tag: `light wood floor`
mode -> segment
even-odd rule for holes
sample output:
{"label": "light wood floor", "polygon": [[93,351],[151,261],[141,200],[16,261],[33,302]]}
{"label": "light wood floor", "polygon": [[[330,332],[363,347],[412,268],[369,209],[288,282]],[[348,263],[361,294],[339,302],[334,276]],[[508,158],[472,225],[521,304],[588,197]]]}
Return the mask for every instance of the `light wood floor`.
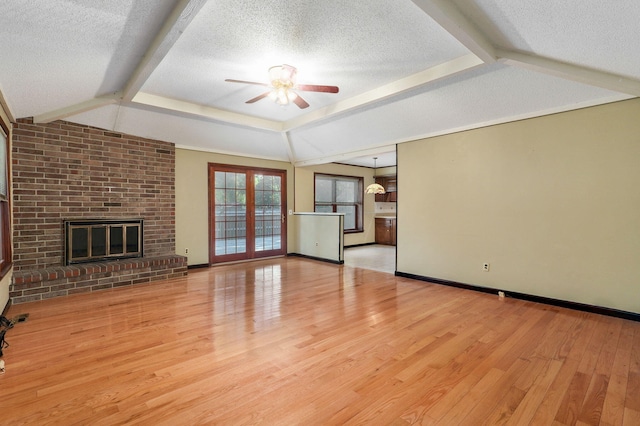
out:
{"label": "light wood floor", "polygon": [[580,312],[395,277],[391,274],[294,258],[285,258],[190,271],[187,278],[13,306],[8,316],[29,312],[30,318],[6,333],[11,346],[5,350],[6,373],[0,376],[0,424],[83,424],[100,425],[133,424],[166,425],[221,424],[313,425],[340,424],[394,425],[409,424],[475,425],[483,424],[548,425],[640,425],[640,323]]}

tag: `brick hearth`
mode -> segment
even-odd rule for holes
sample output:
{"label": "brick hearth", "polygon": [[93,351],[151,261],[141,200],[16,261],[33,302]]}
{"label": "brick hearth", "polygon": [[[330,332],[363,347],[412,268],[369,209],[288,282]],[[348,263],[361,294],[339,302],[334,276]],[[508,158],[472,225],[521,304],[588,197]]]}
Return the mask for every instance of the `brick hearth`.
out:
{"label": "brick hearth", "polygon": [[187,272],[187,264],[186,257],[174,255],[161,257],[129,259],[109,262],[90,263],[81,265],[63,266],[44,269],[15,272],[13,276],[13,282],[11,294],[13,304],[17,304],[27,302],[130,285],[184,276]]}

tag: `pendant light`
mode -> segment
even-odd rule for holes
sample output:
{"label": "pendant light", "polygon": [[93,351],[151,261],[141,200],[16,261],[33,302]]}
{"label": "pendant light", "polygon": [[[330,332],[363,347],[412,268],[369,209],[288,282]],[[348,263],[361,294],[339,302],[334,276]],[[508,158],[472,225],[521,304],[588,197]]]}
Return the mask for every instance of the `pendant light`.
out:
{"label": "pendant light", "polygon": [[[368,186],[367,187],[365,191],[366,194],[385,194],[386,192],[383,186],[377,183],[373,183]],[[374,157],[374,182],[376,177],[377,161],[377,157]]]}

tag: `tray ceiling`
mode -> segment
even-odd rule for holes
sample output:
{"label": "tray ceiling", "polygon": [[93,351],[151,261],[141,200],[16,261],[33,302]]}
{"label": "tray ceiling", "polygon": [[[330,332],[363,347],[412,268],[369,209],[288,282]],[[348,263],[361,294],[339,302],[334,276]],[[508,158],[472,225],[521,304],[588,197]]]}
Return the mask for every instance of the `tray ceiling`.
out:
{"label": "tray ceiling", "polygon": [[[395,164],[395,145],[406,141],[640,96],[640,3],[634,0],[618,0],[614,7],[601,1],[553,2],[538,0],[398,0],[341,1],[115,0],[26,0],[4,3],[0,19],[0,92],[12,118],[33,117],[37,123],[60,119],[177,143],[178,147],[287,161],[299,166],[331,162],[373,166],[373,156],[378,156],[377,167]],[[298,92],[311,106],[302,110],[295,105],[279,106],[268,98],[249,104],[244,102],[268,90],[263,86],[224,82],[231,79],[268,83],[268,67],[285,63],[298,67],[298,83],[340,86],[339,93]]]}

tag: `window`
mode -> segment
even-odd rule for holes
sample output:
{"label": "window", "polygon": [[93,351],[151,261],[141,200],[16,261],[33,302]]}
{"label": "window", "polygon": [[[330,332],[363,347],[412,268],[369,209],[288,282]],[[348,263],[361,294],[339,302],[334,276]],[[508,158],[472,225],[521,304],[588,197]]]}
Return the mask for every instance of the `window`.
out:
{"label": "window", "polygon": [[363,177],[344,176],[321,174],[315,173],[315,212],[325,212],[344,213],[344,229],[346,233],[363,231]]}
{"label": "window", "polygon": [[10,221],[9,190],[9,164],[8,160],[9,156],[8,146],[9,144],[8,139],[9,131],[4,122],[0,119],[0,277],[4,276],[8,270],[12,262],[11,255]]}

